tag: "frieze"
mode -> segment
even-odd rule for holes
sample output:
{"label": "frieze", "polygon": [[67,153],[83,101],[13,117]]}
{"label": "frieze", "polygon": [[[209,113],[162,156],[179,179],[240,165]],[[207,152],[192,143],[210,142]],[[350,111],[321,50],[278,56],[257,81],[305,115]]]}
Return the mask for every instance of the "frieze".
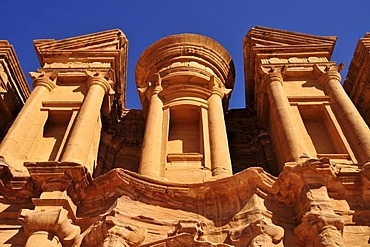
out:
{"label": "frieze", "polygon": [[270,58],[265,58],[261,59],[261,64],[291,64],[308,63],[312,63],[329,62],[329,60],[325,57],[310,57],[306,58],[306,57],[301,58],[297,57],[283,58],[274,57]]}
{"label": "frieze", "polygon": [[43,67],[43,68],[48,69],[64,69],[68,68],[75,69],[73,68],[80,69],[80,68],[93,69],[110,68],[112,67],[111,63],[95,62],[88,63],[84,62],[69,62],[65,63],[59,62],[55,62],[53,63],[45,63]]}

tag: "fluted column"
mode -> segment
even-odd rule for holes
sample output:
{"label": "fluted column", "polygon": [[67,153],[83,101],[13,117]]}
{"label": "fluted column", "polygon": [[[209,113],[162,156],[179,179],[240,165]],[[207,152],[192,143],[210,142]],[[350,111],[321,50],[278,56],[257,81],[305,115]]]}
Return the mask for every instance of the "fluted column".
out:
{"label": "fluted column", "polygon": [[0,147],[0,156],[3,156],[6,162],[14,167],[23,167],[23,161],[19,164],[17,157],[26,157],[30,147],[24,147],[24,145],[30,145],[33,143],[25,141],[29,135],[34,135],[36,131],[31,131],[33,126],[37,125],[39,118],[39,114],[42,103],[48,93],[56,87],[57,72],[49,73],[39,73],[31,72],[30,74],[33,79],[33,86],[34,88],[30,96],[9,130]]}
{"label": "fluted column", "polygon": [[277,140],[282,147],[282,151],[284,155],[285,162],[292,161],[297,161],[302,155],[304,151],[300,147],[298,131],[296,129],[293,119],[291,107],[288,99],[282,86],[283,79],[280,72],[270,72],[265,75],[263,79],[263,85],[266,91],[268,96],[270,109],[271,119],[278,128],[278,140]]}
{"label": "fluted column", "polygon": [[361,164],[366,164],[364,163],[370,162],[370,131],[367,125],[352,102],[348,96],[345,92],[341,84],[341,77],[338,71],[338,67],[332,67],[329,71],[323,72],[319,80],[320,80],[330,97],[334,111],[345,133],[347,133],[346,137],[348,138],[350,143],[353,150],[357,155]]}
{"label": "fluted column", "polygon": [[110,72],[100,73],[91,73],[87,72],[89,88],[88,92],[84,99],[83,103],[80,109],[69,138],[61,161],[68,162],[74,162],[87,167],[89,172],[93,172],[93,164],[86,164],[88,160],[89,155],[95,132],[100,116],[100,112],[104,96],[104,95],[110,91],[112,82],[110,79]]}
{"label": "fluted column", "polygon": [[148,88],[146,92],[149,97],[149,108],[147,116],[145,132],[142,147],[142,153],[139,170],[140,174],[153,177],[160,177],[161,171],[160,161],[162,136],[163,112],[163,103],[158,94],[162,91],[161,79],[158,73],[157,76],[156,81],[153,88]]}
{"label": "fluted column", "polygon": [[232,175],[232,168],[229,149],[226,129],[224,116],[223,109],[222,100],[223,96],[231,91],[225,88],[220,86],[215,79],[213,75],[210,80],[210,84],[209,86],[212,93],[208,100],[208,108],[209,130],[210,145],[211,155],[211,167],[213,176],[221,175],[230,176]]}

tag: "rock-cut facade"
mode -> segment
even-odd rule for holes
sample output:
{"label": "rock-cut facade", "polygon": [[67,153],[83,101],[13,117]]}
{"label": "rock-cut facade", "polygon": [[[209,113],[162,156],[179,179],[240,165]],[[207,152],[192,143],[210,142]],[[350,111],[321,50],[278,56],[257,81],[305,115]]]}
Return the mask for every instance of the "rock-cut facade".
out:
{"label": "rock-cut facade", "polygon": [[235,68],[232,58],[223,46],[211,38],[196,34],[177,34],[160,39],[143,52],[136,65],[135,78],[142,109],[127,109],[125,103],[126,93],[126,79],[127,69],[128,40],[123,32],[117,29],[59,40],[35,40],[34,45],[41,67],[31,73],[33,88],[31,92],[12,46],[6,41],[0,41],[0,246],[53,246],[57,247],[110,246],[174,247],[187,246],[251,247],[258,246],[369,246],[370,239],[370,34],[359,40],[343,86],[340,72],[344,66],[331,60],[337,37],[317,36],[263,27],[254,27],[246,34],[243,43],[246,108],[228,109],[235,81]]}

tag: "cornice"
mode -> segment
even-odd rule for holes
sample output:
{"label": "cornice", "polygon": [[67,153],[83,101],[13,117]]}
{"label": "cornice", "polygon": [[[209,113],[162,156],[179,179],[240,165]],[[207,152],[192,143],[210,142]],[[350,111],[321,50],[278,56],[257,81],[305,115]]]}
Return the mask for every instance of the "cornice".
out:
{"label": "cornice", "polygon": [[[361,112],[365,112],[370,102],[370,98],[362,97],[360,96],[365,96],[370,87],[370,74],[369,70],[370,62],[370,33],[366,33],[365,36],[358,41],[353,57],[351,61],[345,81],[343,87],[354,103],[358,107]],[[369,119],[366,120],[369,121]]]}
{"label": "cornice", "polygon": [[1,73],[5,73],[7,77],[7,83],[9,83],[11,88],[14,88],[19,98],[20,102],[25,103],[30,94],[30,90],[25,76],[19,62],[14,49],[12,45],[10,45],[8,41],[4,40],[0,40],[0,67],[3,68]]}

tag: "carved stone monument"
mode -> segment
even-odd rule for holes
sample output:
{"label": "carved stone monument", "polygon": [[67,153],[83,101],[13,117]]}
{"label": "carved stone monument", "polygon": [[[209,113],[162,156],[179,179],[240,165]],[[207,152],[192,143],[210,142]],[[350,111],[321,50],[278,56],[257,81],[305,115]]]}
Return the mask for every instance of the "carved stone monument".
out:
{"label": "carved stone monument", "polygon": [[370,106],[365,99],[370,93],[369,78],[368,34],[359,43],[346,80],[345,89],[341,86],[341,65],[330,60],[337,37],[322,37],[256,26],[248,32],[243,42],[245,69],[246,109],[227,109],[235,80],[235,69],[231,56],[219,43],[209,37],[193,34],[180,34],[166,37],[156,42],[144,51],[136,65],[136,83],[143,110],[126,109],[125,104],[128,41],[121,30],[113,30],[61,40],[35,40],[34,45],[42,67],[30,74],[33,79],[33,92],[29,95],[20,65],[8,61],[17,61],[14,52],[7,42],[0,42],[0,126],[3,136],[0,146],[0,242],[2,246],[158,246],[168,247],[189,246],[368,246],[370,240],[370,131],[355,105],[366,119]]}

